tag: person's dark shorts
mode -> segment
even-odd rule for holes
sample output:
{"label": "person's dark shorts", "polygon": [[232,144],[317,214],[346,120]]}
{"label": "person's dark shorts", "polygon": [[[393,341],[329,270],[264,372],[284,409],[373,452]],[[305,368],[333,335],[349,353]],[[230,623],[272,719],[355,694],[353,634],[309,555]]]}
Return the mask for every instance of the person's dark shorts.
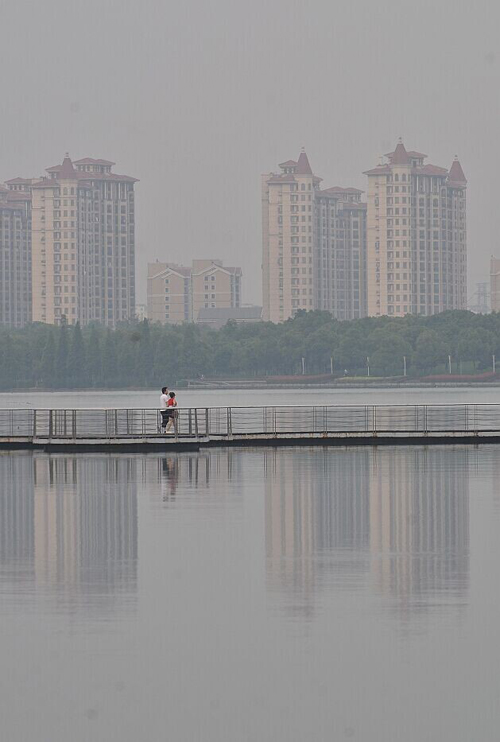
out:
{"label": "person's dark shorts", "polygon": [[170,419],[171,415],[171,411],[169,410],[161,410],[162,422],[162,426],[166,426],[168,423]]}

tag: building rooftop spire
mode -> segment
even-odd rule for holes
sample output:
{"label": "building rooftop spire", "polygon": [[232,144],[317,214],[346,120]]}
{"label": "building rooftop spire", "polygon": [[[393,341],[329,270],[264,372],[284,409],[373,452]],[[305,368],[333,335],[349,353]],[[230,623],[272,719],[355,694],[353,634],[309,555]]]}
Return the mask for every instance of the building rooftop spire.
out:
{"label": "building rooftop spire", "polygon": [[396,148],[392,156],[391,161],[391,165],[405,165],[410,163],[410,159],[408,154],[406,150],[401,137],[400,137]]}
{"label": "building rooftop spire", "polygon": [[59,177],[64,178],[72,178],[76,176],[76,172],[74,168],[71,160],[68,153],[66,153],[59,173]]}
{"label": "building rooftop spire", "polygon": [[452,182],[466,184],[467,180],[464,173],[460,163],[456,154],[453,162],[448,176],[448,180]]}
{"label": "building rooftop spire", "polygon": [[313,175],[312,170],[306,153],[304,147],[302,147],[301,152],[298,159],[296,173],[298,174],[302,174]]}

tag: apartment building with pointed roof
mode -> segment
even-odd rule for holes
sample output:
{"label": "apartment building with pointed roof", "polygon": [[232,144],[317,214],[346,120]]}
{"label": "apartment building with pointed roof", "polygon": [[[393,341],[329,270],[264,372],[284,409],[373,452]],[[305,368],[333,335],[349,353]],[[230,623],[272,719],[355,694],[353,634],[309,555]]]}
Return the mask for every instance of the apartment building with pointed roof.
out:
{"label": "apartment building with pointed roof", "polygon": [[321,179],[313,173],[306,152],[302,151],[297,161],[287,160],[279,165],[281,172],[262,175],[263,319],[279,323],[295,315],[298,310],[322,309],[331,312],[337,319],[354,319],[365,315],[365,280],[366,206],[361,200],[362,192],[357,189],[336,187],[320,190]]}
{"label": "apartment building with pointed roof", "polygon": [[427,155],[414,151],[407,151],[401,139],[393,152],[385,155],[386,161],[365,173],[368,178],[367,232],[367,313],[371,316],[403,316],[408,313],[429,315],[450,309],[465,309],[467,304],[466,178],[457,157],[449,169],[425,163]]}
{"label": "apartment building with pointed roof", "polygon": [[[111,327],[135,317],[135,230],[134,177],[112,173],[113,162],[107,160],[87,158],[73,162],[67,154],[61,164],[47,168],[48,175],[30,184],[32,203],[32,320],[53,324],[98,322]],[[19,187],[24,183],[21,178],[10,182]]]}

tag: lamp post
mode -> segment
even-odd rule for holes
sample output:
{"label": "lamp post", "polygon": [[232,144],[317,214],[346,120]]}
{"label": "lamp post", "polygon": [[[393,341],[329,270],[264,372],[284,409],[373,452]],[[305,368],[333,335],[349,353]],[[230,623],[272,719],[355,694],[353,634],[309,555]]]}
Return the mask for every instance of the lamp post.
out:
{"label": "lamp post", "polygon": [[302,375],[305,375],[305,359],[303,356],[301,360],[302,362]]}
{"label": "lamp post", "polygon": [[403,356],[403,363],[404,377],[408,376],[407,375],[407,367],[406,356]]}
{"label": "lamp post", "polygon": [[367,376],[370,377],[370,358],[368,357],[366,358],[367,366]]}
{"label": "lamp post", "polygon": [[492,355],[492,363],[493,373],[496,373],[496,356],[494,355]]}
{"label": "lamp post", "polygon": [[333,357],[331,357],[330,360],[330,373],[333,377],[334,370],[334,366]]}
{"label": "lamp post", "polygon": [[449,373],[451,376],[452,372],[452,368],[451,355],[448,356],[448,361]]}

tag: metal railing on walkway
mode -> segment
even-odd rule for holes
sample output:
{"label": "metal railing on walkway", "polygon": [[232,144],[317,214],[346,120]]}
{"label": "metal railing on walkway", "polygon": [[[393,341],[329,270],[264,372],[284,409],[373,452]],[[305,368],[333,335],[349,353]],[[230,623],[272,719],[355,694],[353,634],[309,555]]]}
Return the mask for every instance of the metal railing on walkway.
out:
{"label": "metal railing on walkway", "polygon": [[[483,433],[488,432],[500,434],[500,404],[467,404],[463,405],[370,405],[212,407],[177,408],[178,414],[170,436],[179,439],[226,438],[260,436],[277,437],[346,434],[384,434]],[[73,439],[107,439],[150,438],[162,435],[160,411],[155,409],[81,409],[0,409],[0,438]]]}

